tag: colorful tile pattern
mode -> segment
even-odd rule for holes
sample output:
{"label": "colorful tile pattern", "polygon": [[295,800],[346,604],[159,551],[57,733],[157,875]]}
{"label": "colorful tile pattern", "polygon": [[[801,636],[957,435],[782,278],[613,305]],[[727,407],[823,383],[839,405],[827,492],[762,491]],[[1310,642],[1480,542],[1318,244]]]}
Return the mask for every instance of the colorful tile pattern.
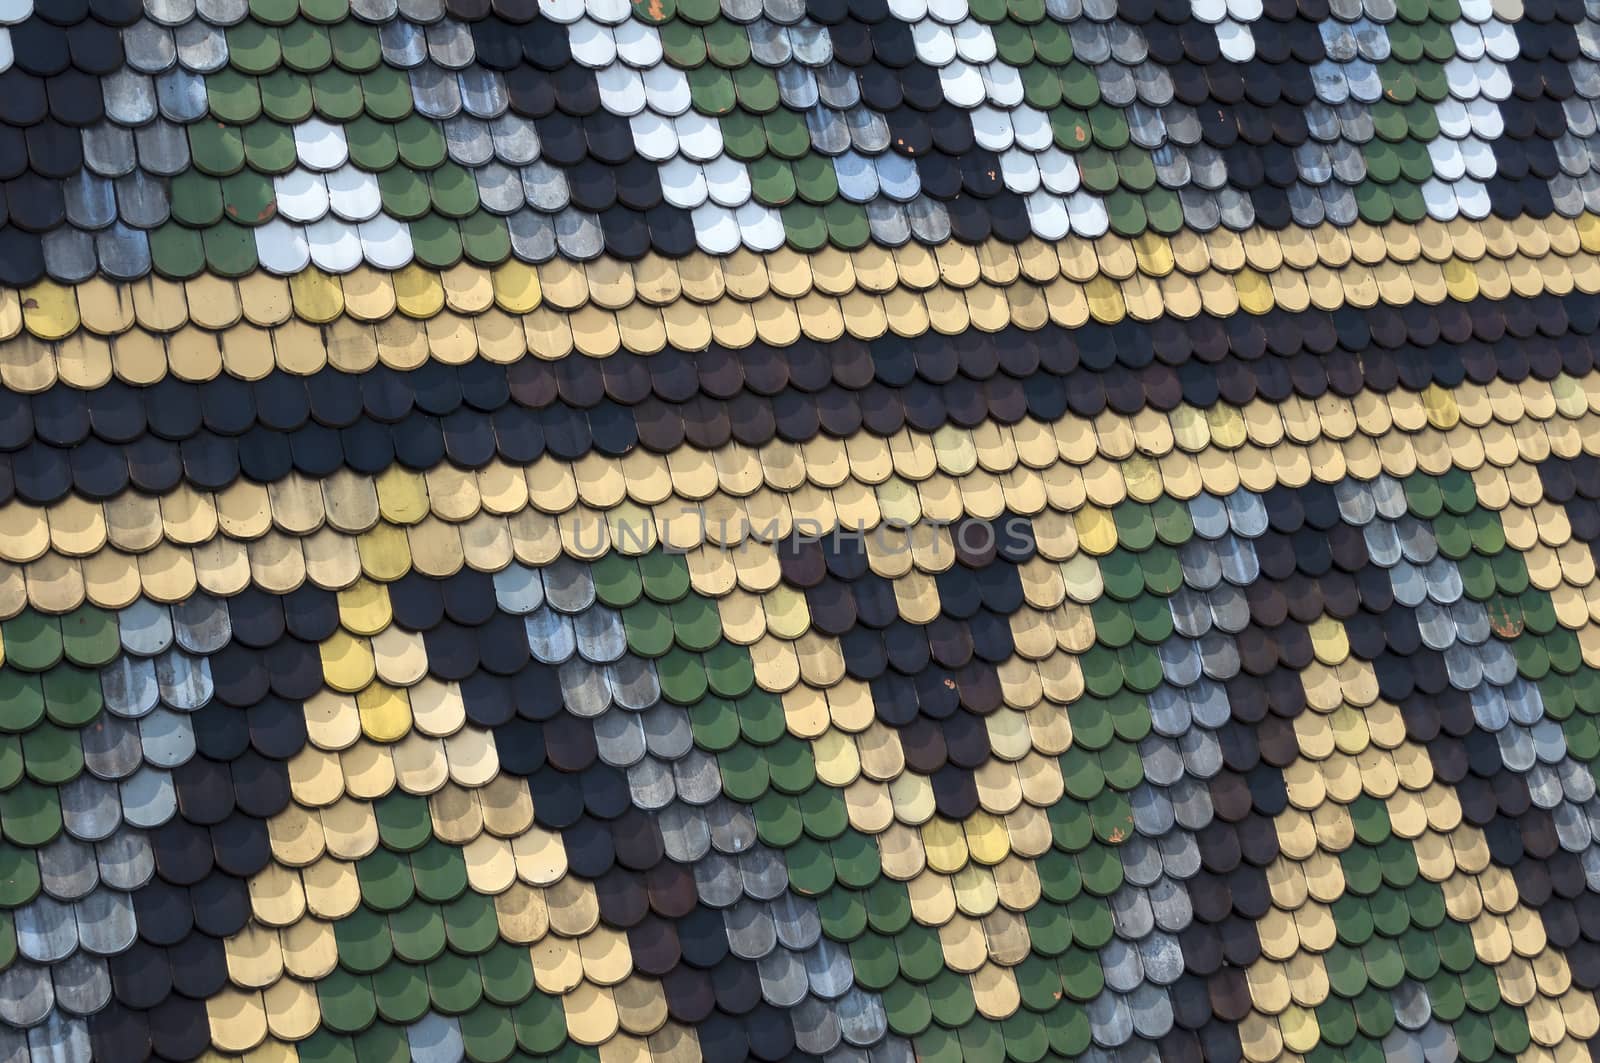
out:
{"label": "colorful tile pattern", "polygon": [[1573,217],[1600,206],[1595,158],[1600,19],[1575,0],[1373,0],[1369,3],[1278,0],[768,0],[144,0],[11,0],[0,17],[0,173],[7,181],[0,223],[0,277],[7,282],[248,274],[474,264],[776,250],[1099,237],[1467,218]]}
{"label": "colorful tile pattern", "polygon": [[1600,5],[1529,0],[0,0],[0,1063],[737,1063],[1576,1063],[1600,1055],[1600,273]]}

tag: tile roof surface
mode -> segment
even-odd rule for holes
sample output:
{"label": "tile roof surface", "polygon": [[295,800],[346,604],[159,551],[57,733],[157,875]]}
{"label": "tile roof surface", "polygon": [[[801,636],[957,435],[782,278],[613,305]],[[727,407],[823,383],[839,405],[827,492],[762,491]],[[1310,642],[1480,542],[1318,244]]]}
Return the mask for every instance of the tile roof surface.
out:
{"label": "tile roof surface", "polygon": [[1382,1063],[1585,1063],[1600,1053],[1600,0],[0,0],[0,1063]]}

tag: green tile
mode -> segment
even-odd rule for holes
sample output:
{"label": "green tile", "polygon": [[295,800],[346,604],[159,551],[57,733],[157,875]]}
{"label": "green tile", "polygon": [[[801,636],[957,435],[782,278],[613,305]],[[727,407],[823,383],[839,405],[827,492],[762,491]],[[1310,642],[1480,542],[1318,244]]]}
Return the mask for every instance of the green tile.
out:
{"label": "green tile", "polygon": [[[1064,101],[1073,108],[1085,111],[1095,107],[1102,101],[1097,77],[1090,66],[1076,60],[1072,60],[1058,68],[1058,75],[1061,81]],[[1091,118],[1090,123],[1092,130],[1095,124]]]}
{"label": "green tile", "polygon": [[600,602],[614,609],[622,609],[638,601],[644,590],[638,563],[634,558],[611,551],[590,565],[590,573],[596,588],[597,597]]}
{"label": "green tile", "polygon": [[201,236],[205,265],[213,272],[226,277],[239,277],[252,271],[259,265],[252,231],[225,218],[222,222],[204,230]]}
{"label": "green tile", "polygon": [[899,972],[899,959],[894,939],[869,931],[854,939],[849,945],[852,967],[856,982],[869,990],[882,990],[895,982]]}
{"label": "green tile", "polygon": [[1435,931],[1435,938],[1438,945],[1441,962],[1446,969],[1459,973],[1465,971],[1475,963],[1476,955],[1470,932],[1463,925],[1447,919]]}
{"label": "green tile", "polygon": [[937,1025],[928,1028],[914,1043],[914,1052],[917,1063],[968,1063],[965,1049],[962,1045],[956,1032]]}
{"label": "green tile", "polygon": [[295,71],[309,74],[322,70],[330,64],[333,58],[332,45],[327,28],[307,20],[297,20],[281,29],[279,40],[284,64]]}
{"label": "green tile", "polygon": [[770,150],[782,157],[792,160],[799,159],[809,152],[811,144],[809,130],[802,115],[785,109],[779,109],[765,116],[762,120]]}
{"label": "green tile", "polygon": [[1047,19],[1038,22],[1027,29],[1033,40],[1033,49],[1040,60],[1053,66],[1063,66],[1072,59],[1074,52],[1068,27],[1061,22],[1053,19]]}
{"label": "green tile", "polygon": [[999,60],[1009,66],[1015,68],[1023,67],[1032,61],[1035,55],[1035,48],[1033,37],[1028,28],[1014,22],[1004,21],[995,25],[991,31]]}
{"label": "green tile", "polygon": [[1364,221],[1373,224],[1382,224],[1392,219],[1394,212],[1392,200],[1382,186],[1372,181],[1365,181],[1353,187],[1359,214]]}
{"label": "green tile", "polygon": [[502,1008],[481,1004],[459,1017],[459,1024],[467,1058],[475,1063],[500,1063],[510,1057],[516,1050],[515,1026],[509,1012]]}
{"label": "green tile", "polygon": [[832,160],[817,153],[809,153],[794,161],[792,170],[798,194],[809,202],[820,204],[829,203],[837,199],[839,193],[836,174]]}
{"label": "green tile", "polygon": [[929,1026],[933,1017],[926,991],[921,987],[904,980],[897,979],[882,992],[882,1004],[890,1030],[899,1036],[910,1037],[919,1034]]}
{"label": "green tile", "polygon": [[393,912],[406,906],[415,895],[415,884],[408,859],[380,848],[355,864],[363,902],[378,911]]}
{"label": "green tile", "polygon": [[251,20],[246,20],[224,30],[230,66],[244,75],[261,75],[269,73],[278,67],[282,59],[282,52],[277,28]]}
{"label": "green tile", "polygon": [[848,888],[867,889],[882,878],[882,860],[875,839],[851,828],[829,843],[834,871],[839,882]]}
{"label": "green tile", "polygon": [[717,697],[707,697],[689,707],[690,722],[696,745],[709,752],[719,752],[730,749],[740,740],[740,722],[738,710],[732,703]]}
{"label": "green tile", "polygon": [[871,226],[864,206],[836,198],[822,209],[830,243],[845,250],[859,250],[871,240]]}
{"label": "green tile", "polygon": [[566,1042],[566,1030],[563,1010],[557,999],[536,991],[511,1010],[517,1044],[525,1051],[535,1055],[544,1055],[555,1051]]}
{"label": "green tile", "polygon": [[831,849],[828,845],[801,836],[784,854],[791,889],[800,896],[823,896],[833,890],[837,881]]}
{"label": "green tile", "polygon": [[1323,955],[1323,963],[1331,991],[1345,998],[1353,998],[1363,991],[1369,982],[1361,950],[1337,943]]}
{"label": "green tile", "polygon": [[915,982],[926,983],[944,970],[942,948],[937,934],[934,930],[913,922],[894,938],[894,942],[899,958],[900,968],[905,977]]}
{"label": "green tile", "polygon": [[[0,827],[5,833],[6,840],[32,848],[45,844],[61,833],[61,800],[53,786],[43,786],[23,780],[0,795]],[[27,739],[22,746],[22,756],[27,757]]]}
{"label": "green tile", "polygon": [[1114,919],[1105,901],[1084,894],[1069,903],[1068,908],[1074,931],[1074,939],[1079,946],[1092,950],[1097,950],[1109,942],[1115,931]]}
{"label": "green tile", "polygon": [[816,781],[814,762],[810,744],[786,734],[775,743],[763,751],[768,761],[771,783],[786,794],[795,795],[802,793]]}
{"label": "green tile", "polygon": [[1330,910],[1339,940],[1349,945],[1356,946],[1364,944],[1374,932],[1373,916],[1367,900],[1362,896],[1346,894],[1334,900],[1330,906]]}
{"label": "green tile", "polygon": [[[15,908],[27,903],[39,894],[41,887],[41,880],[36,857],[33,851],[0,841],[0,908]],[[0,802],[0,813],[5,808]]]}
{"label": "green tile", "polygon": [[418,896],[435,903],[443,903],[460,895],[467,887],[466,865],[460,849],[435,840],[409,856]]}
{"label": "green tile", "polygon": [[1470,1010],[1463,1013],[1453,1025],[1459,1056],[1470,1063],[1486,1063],[1494,1054],[1494,1031],[1486,1017]]}
{"label": "green tile", "polygon": [[[1062,87],[1060,77],[1056,67],[1042,62],[1033,62],[1020,67],[1019,71],[1026,103],[1038,110],[1050,112],[1058,107],[1062,99]],[[1088,135],[1086,123],[1082,131],[1082,142],[1086,144]]]}
{"label": "green tile", "polygon": [[147,233],[154,270],[167,277],[180,279],[195,276],[206,267],[205,248],[200,234],[186,228],[175,222],[169,222]]}
{"label": "green tile", "polygon": [[865,930],[868,924],[869,913],[865,895],[861,892],[845,888],[834,888],[816,898],[816,902],[823,933],[834,941],[847,943],[856,940]]}
{"label": "green tile", "polygon": [[231,221],[251,227],[268,222],[276,216],[276,199],[273,184],[269,177],[249,169],[245,169],[220,181],[224,212]]}
{"label": "green tile", "polygon": [[1037,1063],[1044,1058],[1049,1050],[1049,1040],[1045,1025],[1040,1020],[1038,1016],[1029,1011],[1022,1010],[1001,1021],[997,1026],[1004,1048],[1005,1057],[1020,1063]]}
{"label": "green tile", "polygon": [[336,24],[349,16],[349,0],[299,0],[299,10],[304,17],[320,24]]}
{"label": "green tile", "polygon": [[685,69],[696,67],[707,60],[708,52],[703,30],[692,23],[680,20],[673,20],[662,24],[658,31],[666,61],[674,66]]}
{"label": "green tile", "polygon": [[1164,680],[1164,674],[1156,649],[1143,643],[1134,642],[1117,651],[1123,674],[1123,680],[1128,689],[1141,693],[1148,693],[1155,690]]}
{"label": "green tile", "polygon": [[262,108],[257,78],[232,70],[224,70],[207,76],[205,80],[209,107],[213,115],[221,122],[233,125],[241,125],[252,121],[260,115]]}
{"label": "green tile", "polygon": [[1356,1016],[1357,1027],[1367,1037],[1381,1039],[1394,1029],[1395,1019],[1390,994],[1375,987],[1370,987],[1352,1001]]}
{"label": "green tile", "polygon": [[690,575],[687,562],[682,555],[659,550],[641,556],[639,563],[644,593],[653,601],[665,603],[675,602],[687,595],[691,588]]}
{"label": "green tile", "polygon": [[411,242],[417,261],[424,266],[436,269],[448,268],[462,259],[463,245],[460,230],[451,219],[430,213],[410,223]]}
{"label": "green tile", "polygon": [[707,651],[721,641],[722,628],[720,614],[715,604],[710,600],[697,595],[690,595],[669,607],[674,639],[682,648],[695,652]]}
{"label": "green tile", "polygon": [[1093,821],[1085,805],[1069,802],[1058,802],[1046,811],[1052,828],[1053,842],[1058,849],[1068,852],[1081,851],[1093,839]]}
{"label": "green tile", "polygon": [[659,26],[670,23],[676,12],[676,0],[631,0],[634,17],[648,24]]}
{"label": "green tile", "polygon": [[1323,1042],[1336,1046],[1348,1045],[1359,1036],[1354,1008],[1345,997],[1331,996],[1314,1009]]}
{"label": "green tile", "polygon": [[251,169],[264,174],[281,174],[291,171],[298,163],[292,128],[266,118],[262,118],[242,128],[241,133],[246,162]]}
{"label": "green tile", "polygon": [[1052,1050],[1061,1057],[1074,1057],[1086,1051],[1090,1044],[1092,1029],[1085,1009],[1069,999],[1056,1004],[1049,1017],[1048,1031]]}
{"label": "green tile", "polygon": [[1081,749],[1098,750],[1105,749],[1117,733],[1114,713],[1122,711],[1119,707],[1135,697],[1121,690],[1120,667],[1111,656],[1100,650],[1092,649],[1084,656],[1095,655],[1096,668],[1110,668],[1114,673],[1115,688],[1108,695],[1081,699],[1067,708],[1072,728],[1073,745]]}
{"label": "green tile", "polygon": [[656,662],[656,669],[663,697],[675,704],[690,705],[705,697],[709,689],[706,671],[701,659],[698,655],[673,647]]}
{"label": "green tile", "polygon": [[21,736],[21,743],[28,776],[38,783],[52,787],[62,785],[77,777],[82,771],[84,766],[82,750],[77,730],[62,728],[46,723]]}
{"label": "green tile", "polygon": [[1434,945],[1434,934],[1415,930],[1400,939],[1400,958],[1405,966],[1406,977],[1414,981],[1427,981],[1443,969],[1438,960],[1438,950]]}
{"label": "green tile", "polygon": [[1039,901],[1021,916],[1027,923],[1027,930],[1035,952],[1043,956],[1060,956],[1072,947],[1072,920],[1061,902],[1065,898],[1051,897],[1051,892],[1045,892],[1046,900]]}
{"label": "green tile", "polygon": [[350,1039],[333,1034],[325,1029],[318,1029],[309,1037],[296,1044],[296,1053],[300,1063],[358,1063],[354,1045]]}
{"label": "green tile", "polygon": [[527,948],[500,941],[478,958],[484,989],[485,999],[491,1003],[507,1007],[519,1004],[527,999],[535,990],[535,976],[530,952]]}
{"label": "green tile", "polygon": [[971,1021],[976,1013],[976,1008],[969,979],[946,969],[941,971],[924,987],[934,1020],[947,1027],[959,1027]]}
{"label": "green tile", "polygon": [[345,1033],[357,1033],[367,1028],[378,1014],[370,980],[363,976],[355,976],[336,969],[315,984],[324,1026],[336,1032]]}
{"label": "green tile", "polygon": [[435,210],[449,218],[460,218],[474,211],[479,205],[477,185],[472,172],[451,161],[446,161],[428,175],[432,203]]}
{"label": "green tile", "polygon": [[42,681],[46,715],[62,727],[80,728],[94,720],[104,706],[98,674],[68,666],[61,666],[43,674]]}
{"label": "green tile", "polygon": [[398,122],[412,114],[412,98],[409,83],[402,72],[381,64],[362,74],[361,80],[366,112],[374,118],[389,122]]}
{"label": "green tile", "polygon": [[388,924],[394,950],[400,958],[414,964],[424,963],[438,956],[446,946],[447,940],[443,914],[437,906],[422,902],[414,902],[389,913]]}
{"label": "green tile", "polygon": [[793,799],[774,790],[769,790],[754,803],[752,810],[756,824],[757,833],[762,842],[772,848],[785,849],[797,842],[804,832],[804,821],[799,808]]}
{"label": "green tile", "polygon": [[0,790],[10,789],[23,777],[26,765],[21,737],[14,734],[0,734]]}
{"label": "green tile", "polygon": [[708,56],[712,63],[731,70],[746,67],[751,61],[751,51],[747,33],[743,26],[722,17],[704,27],[703,33]]}
{"label": "green tile", "polygon": [[812,787],[801,795],[798,802],[806,833],[820,840],[831,840],[840,837],[849,827],[848,810],[842,793],[832,787],[818,784]]}
{"label": "green tile", "polygon": [[377,69],[382,63],[381,44],[376,26],[352,19],[338,22],[329,28],[329,38],[333,53],[333,60],[342,68],[352,73],[361,74]]}
{"label": "green tile", "polygon": [[733,79],[726,70],[712,63],[706,63],[686,71],[693,107],[700,113],[711,116],[727,116],[733,113],[737,104],[737,99]]}
{"label": "green tile", "polygon": [[377,820],[381,844],[387,849],[399,852],[409,852],[418,849],[432,837],[432,822],[426,799],[407,794],[397,789],[375,802],[372,807]]}
{"label": "green tile", "polygon": [[362,116],[346,126],[344,130],[352,164],[363,170],[380,174],[396,165],[400,158],[394,125],[378,121],[369,116]]}
{"label": "green tile", "polygon": [[457,1015],[476,1007],[482,998],[483,986],[475,959],[447,951],[426,966],[428,995],[434,1009],[448,1015]]}
{"label": "green tile", "polygon": [[400,962],[390,964],[372,977],[372,986],[379,1014],[386,1021],[398,1024],[410,1024],[422,1018],[430,1008],[429,986],[424,968]]}
{"label": "green tile", "polygon": [[380,914],[358,905],[354,911],[332,923],[340,964],[353,974],[370,974],[380,969],[389,962],[394,952],[388,921]]}
{"label": "green tile", "polygon": [[[1104,989],[1104,973],[1098,958],[1074,947],[1055,959],[1061,979],[1064,996],[1074,1001],[1087,1001],[1095,999]],[[1061,1010],[1058,1006],[1054,1013],[1057,1018],[1061,1017]]]}
{"label": "green tile", "polygon": [[173,178],[169,187],[172,217],[180,224],[198,228],[216,224],[223,217],[223,208],[221,184],[219,180],[208,176],[200,169],[189,169]]}
{"label": "green tile", "polygon": [[475,955],[486,951],[498,941],[499,928],[494,906],[491,897],[467,889],[457,899],[446,904],[442,910],[448,943],[457,952]]}
{"label": "green tile", "polygon": [[1105,784],[1105,778],[1098,759],[1094,754],[1074,746],[1058,758],[1066,795],[1073,800],[1087,801],[1100,793]]}
{"label": "green tile", "polygon": [[1047,1012],[1053,1009],[1063,992],[1059,971],[1055,963],[1040,954],[1036,949],[1034,954],[1027,955],[1019,965],[1012,969],[1023,1007],[1036,1012]]}
{"label": "green tile", "polygon": [[35,672],[53,668],[64,656],[64,646],[60,624],[56,619],[30,609],[24,609],[20,614],[0,625],[0,637],[3,641],[6,663],[12,667]]}
{"label": "green tile", "polygon": [[731,73],[738,104],[751,113],[766,114],[776,109],[780,102],[778,82],[773,72],[767,68],[756,64],[749,64],[736,69]]}
{"label": "green tile", "polygon": [[286,69],[279,69],[270,74],[260,77],[258,84],[263,112],[270,118],[287,123],[299,123],[309,118],[313,112],[312,83],[306,76]]}
{"label": "green tile", "polygon": [[364,116],[365,103],[360,82],[356,74],[337,68],[329,68],[311,76],[312,106],[321,117],[330,122],[344,125]]}
{"label": "green tile", "polygon": [[711,22],[720,17],[720,8],[718,0],[677,0],[677,12],[680,18],[702,26]]}
{"label": "green tile", "polygon": [[1145,642],[1155,644],[1163,643],[1174,634],[1171,610],[1166,599],[1152,595],[1144,595],[1129,604],[1128,613],[1132,620],[1136,637]]}
{"label": "green tile", "polygon": [[750,804],[765,793],[770,781],[766,758],[758,748],[741,741],[717,756],[724,792],[730,798],[741,803]]}
{"label": "green tile", "polygon": [[1106,596],[1090,604],[1090,611],[1097,641],[1106,646],[1115,648],[1127,645],[1134,638],[1135,628],[1133,616],[1129,605]]}

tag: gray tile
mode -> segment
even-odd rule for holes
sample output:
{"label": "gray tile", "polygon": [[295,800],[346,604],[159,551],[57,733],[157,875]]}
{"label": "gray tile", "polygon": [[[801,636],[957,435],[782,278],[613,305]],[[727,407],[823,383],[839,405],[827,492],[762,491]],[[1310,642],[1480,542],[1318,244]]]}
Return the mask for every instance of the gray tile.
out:
{"label": "gray tile", "polygon": [[79,936],[84,949],[96,955],[107,956],[119,954],[132,946],[137,935],[137,924],[132,894],[109,888],[101,888],[76,903],[75,908]]}
{"label": "gray tile", "polygon": [[59,962],[78,949],[77,923],[72,904],[56,900],[42,893],[32,901],[12,912],[18,950],[21,955],[37,962],[47,964]]}
{"label": "gray tile", "polygon": [[38,966],[25,960],[18,960],[0,974],[0,1021],[13,1026],[26,1028],[45,1021],[54,1005],[54,993],[49,968]]}
{"label": "gray tile", "polygon": [[64,828],[72,837],[86,841],[102,841],[112,836],[122,822],[121,800],[115,782],[102,780],[86,772],[59,788],[59,794]]}
{"label": "gray tile", "polygon": [[[103,1009],[110,1001],[112,989],[109,972],[105,960],[81,951],[52,968],[54,990],[58,1006],[62,1011],[82,1016],[91,1015]],[[70,1034],[62,1046],[78,1054],[54,1058],[89,1059],[87,1029],[76,1022],[67,1021],[60,1028]]]}
{"label": "gray tile", "polygon": [[41,883],[46,893],[62,901],[74,901],[89,894],[100,881],[93,846],[77,840],[68,833],[63,833],[50,843],[36,851]]}

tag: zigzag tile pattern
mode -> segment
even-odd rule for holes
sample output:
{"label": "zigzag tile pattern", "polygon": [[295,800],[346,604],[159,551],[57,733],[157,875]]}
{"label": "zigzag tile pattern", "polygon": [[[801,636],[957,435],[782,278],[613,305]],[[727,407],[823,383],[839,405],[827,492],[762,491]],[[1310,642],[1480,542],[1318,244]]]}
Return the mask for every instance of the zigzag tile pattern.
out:
{"label": "zigzag tile pattern", "polygon": [[0,0],[0,1063],[1577,1063],[1600,1054],[1600,182],[1600,6],[1559,0]]}
{"label": "zigzag tile pattern", "polygon": [[[1572,1052],[1599,1030],[1600,949],[1590,935],[1600,654],[1591,544],[1600,534],[1591,429],[1593,299],[1548,295],[1448,306],[1086,326],[914,347],[903,341],[532,360],[215,379],[11,393],[3,651],[6,785],[0,791],[9,947],[0,1000],[12,1055],[116,1059],[606,1056],[702,1058],[1282,1058],[1285,1054],[1479,1059]],[[511,409],[549,438],[603,401],[637,427],[675,409],[685,434],[508,453]],[[812,413],[811,430],[741,440],[702,412],[745,396]],[[96,458],[120,457],[127,476],[36,492],[48,468]],[[900,403],[896,422],[820,422],[871,389]],[[961,405],[1003,377],[1027,391],[1017,409]],[[328,440],[390,439],[379,460]],[[211,480],[226,439],[240,465]]]}

